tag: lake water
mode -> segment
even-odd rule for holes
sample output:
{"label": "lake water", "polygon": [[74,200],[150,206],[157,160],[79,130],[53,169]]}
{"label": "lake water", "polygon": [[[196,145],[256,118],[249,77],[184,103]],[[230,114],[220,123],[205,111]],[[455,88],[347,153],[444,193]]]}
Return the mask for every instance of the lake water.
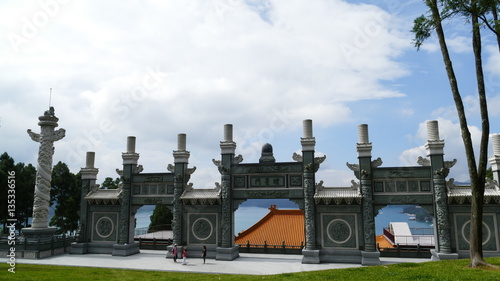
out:
{"label": "lake water", "polygon": [[[401,212],[405,206],[399,205],[389,205],[379,211],[379,215],[375,218],[376,230],[376,235],[380,235],[383,234],[383,228],[388,226],[390,222],[407,222],[410,228],[433,228],[432,222],[420,222],[409,220],[409,216]],[[235,221],[235,235],[249,228],[269,213],[269,209],[264,207],[244,206],[240,206],[234,215]],[[145,206],[137,211],[136,216],[136,228],[148,227],[150,223],[150,217],[152,213],[152,209]],[[427,232],[424,234],[433,234]]]}

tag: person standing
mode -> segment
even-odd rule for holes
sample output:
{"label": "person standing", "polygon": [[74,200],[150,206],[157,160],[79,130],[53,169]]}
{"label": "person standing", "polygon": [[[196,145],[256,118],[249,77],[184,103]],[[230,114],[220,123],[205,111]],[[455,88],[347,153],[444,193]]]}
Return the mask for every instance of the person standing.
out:
{"label": "person standing", "polygon": [[182,256],[182,265],[186,265],[187,263],[186,259],[187,257],[187,247],[185,247],[184,249],[183,247]]}
{"label": "person standing", "polygon": [[207,251],[206,246],[203,246],[202,252],[203,264],[205,264],[206,257],[206,253]]}
{"label": "person standing", "polygon": [[177,262],[177,257],[178,253],[177,244],[175,244],[172,251],[173,258],[174,262]]}

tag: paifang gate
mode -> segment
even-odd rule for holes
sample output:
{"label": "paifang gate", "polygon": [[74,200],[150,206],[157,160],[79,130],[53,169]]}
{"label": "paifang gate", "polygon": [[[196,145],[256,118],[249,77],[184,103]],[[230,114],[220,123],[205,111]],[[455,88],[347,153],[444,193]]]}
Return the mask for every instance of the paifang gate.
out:
{"label": "paifang gate", "polygon": [[[117,171],[123,181],[118,190],[98,189],[95,184],[98,171],[94,166],[94,152],[87,153],[87,166],[81,169],[82,177],[82,201],[80,215],[80,233],[78,242],[72,245],[72,253],[78,254],[93,253],[106,253],[118,256],[127,256],[140,252],[139,245],[133,241],[134,214],[141,205],[164,204],[172,210],[173,242],[181,247],[187,246],[191,253],[199,253],[204,245],[208,250],[208,257],[220,260],[233,260],[239,257],[238,247],[234,243],[234,212],[240,204],[248,199],[285,198],[294,201],[304,213],[305,244],[302,253],[302,263],[340,262],[373,265],[380,264],[380,253],[377,248],[375,238],[375,217],[379,209],[387,205],[407,204],[418,205],[428,210],[435,218],[434,229],[435,248],[432,252],[432,260],[464,258],[468,256],[468,231],[470,227],[470,186],[457,186],[452,179],[445,179],[456,161],[444,161],[444,141],[440,140],[437,121],[428,121],[428,140],[426,144],[427,155],[418,159],[418,166],[406,167],[383,167],[381,158],[372,160],[372,144],[368,138],[368,125],[358,125],[357,164],[346,164],[355,173],[350,187],[325,187],[322,180],[316,183],[315,175],[326,156],[315,157],[316,140],[312,133],[312,120],[303,120],[302,154],[293,153],[293,162],[276,162],[273,153],[273,148],[269,143],[263,146],[259,163],[243,163],[243,157],[235,154],[237,146],[233,139],[233,128],[231,124],[224,125],[224,139],[220,143],[221,159],[212,161],[218,168],[222,180],[210,189],[197,189],[189,180],[196,168],[187,168],[190,152],[186,150],[186,134],[178,134],[178,149],[173,151],[174,164],[168,166],[166,173],[142,173],[142,166],[138,164],[139,154],[135,152],[135,137],[128,137],[127,152],[122,153],[123,168]],[[498,185],[500,162],[500,135],[494,135],[494,156],[489,160],[493,168],[494,180],[488,182],[485,193],[483,232],[483,248],[485,256],[500,256],[499,228],[500,222],[500,191]]]}

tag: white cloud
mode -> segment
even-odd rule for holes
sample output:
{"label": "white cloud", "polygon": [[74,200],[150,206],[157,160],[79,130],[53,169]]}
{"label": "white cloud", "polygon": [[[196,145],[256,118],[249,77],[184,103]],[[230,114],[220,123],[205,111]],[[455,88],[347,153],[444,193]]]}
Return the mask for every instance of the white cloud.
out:
{"label": "white cloud", "polygon": [[[455,166],[450,170],[450,174],[448,178],[454,178],[458,181],[469,181],[469,178],[464,146],[461,135],[460,125],[449,120],[441,118],[437,119],[439,126],[439,138],[445,141],[444,154],[444,161],[452,161],[454,158],[458,160]],[[427,153],[423,144],[425,144],[428,138],[427,133],[427,122],[422,122],[413,138],[422,143],[422,145],[417,147],[411,148],[401,153],[400,158],[401,165],[408,166],[417,166],[416,162],[419,156],[426,157]],[[479,142],[481,135],[480,129],[475,126],[468,126],[471,134],[475,152],[478,153],[479,149]]]}
{"label": "white cloud", "polygon": [[451,38],[447,38],[446,41],[448,47],[449,47],[450,51],[457,53],[470,53],[472,52],[471,39],[464,36],[451,36]]}
{"label": "white cloud", "polygon": [[[406,29],[394,24],[396,17],[375,6],[350,4],[340,1],[297,1],[292,5],[287,1],[271,1],[269,5],[250,6],[239,2],[214,0],[181,2],[146,1],[138,3],[125,3],[118,1],[74,1],[45,9],[37,3],[8,2],[0,10],[0,26],[8,33],[18,35],[22,40],[13,42],[7,38],[0,42],[2,47],[0,89],[6,96],[0,106],[3,133],[10,136],[0,141],[5,150],[14,155],[17,162],[36,158],[37,148],[24,133],[27,128],[37,129],[36,118],[47,109],[49,88],[53,88],[52,104],[56,109],[60,126],[67,130],[67,137],[56,144],[55,160],[66,161],[74,173],[83,165],[86,150],[96,151],[96,166],[101,168],[99,177],[115,176],[114,169],[121,164],[120,152],[125,149],[126,135],[136,135],[141,158],[147,171],[164,171],[167,164],[172,162],[171,152],[176,146],[177,133],[187,133],[192,163],[200,163],[195,185],[210,186],[201,179],[212,170],[211,159],[218,157],[223,124],[235,124],[235,137],[240,143],[238,149],[250,152],[264,141],[278,140],[287,132],[299,130],[303,119],[312,118],[320,128],[348,122],[354,118],[349,103],[364,100],[404,97],[405,93],[385,87],[383,81],[394,80],[409,74],[405,66],[395,60],[410,46]],[[45,12],[48,22],[37,23],[33,19]],[[29,31],[30,23],[36,27]]]}

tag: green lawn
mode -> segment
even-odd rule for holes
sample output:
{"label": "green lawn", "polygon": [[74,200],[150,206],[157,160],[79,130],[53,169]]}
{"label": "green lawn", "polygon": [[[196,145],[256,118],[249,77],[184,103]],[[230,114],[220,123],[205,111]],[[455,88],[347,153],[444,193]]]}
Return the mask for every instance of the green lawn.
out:
{"label": "green lawn", "polygon": [[[448,261],[417,263],[407,263],[388,265],[342,269],[272,275],[240,275],[187,273],[131,270],[100,268],[95,268],[20,264],[16,264],[16,273],[8,272],[9,265],[5,263],[0,266],[0,280],[6,280],[96,280],[177,280],[181,281],[212,280],[236,280],[240,281],[249,280],[368,280],[374,281],[379,280],[477,280],[500,280],[500,269],[485,268],[487,269],[472,269],[467,267],[469,260],[455,260]],[[487,258],[486,260],[494,265],[500,266],[500,258]]]}

